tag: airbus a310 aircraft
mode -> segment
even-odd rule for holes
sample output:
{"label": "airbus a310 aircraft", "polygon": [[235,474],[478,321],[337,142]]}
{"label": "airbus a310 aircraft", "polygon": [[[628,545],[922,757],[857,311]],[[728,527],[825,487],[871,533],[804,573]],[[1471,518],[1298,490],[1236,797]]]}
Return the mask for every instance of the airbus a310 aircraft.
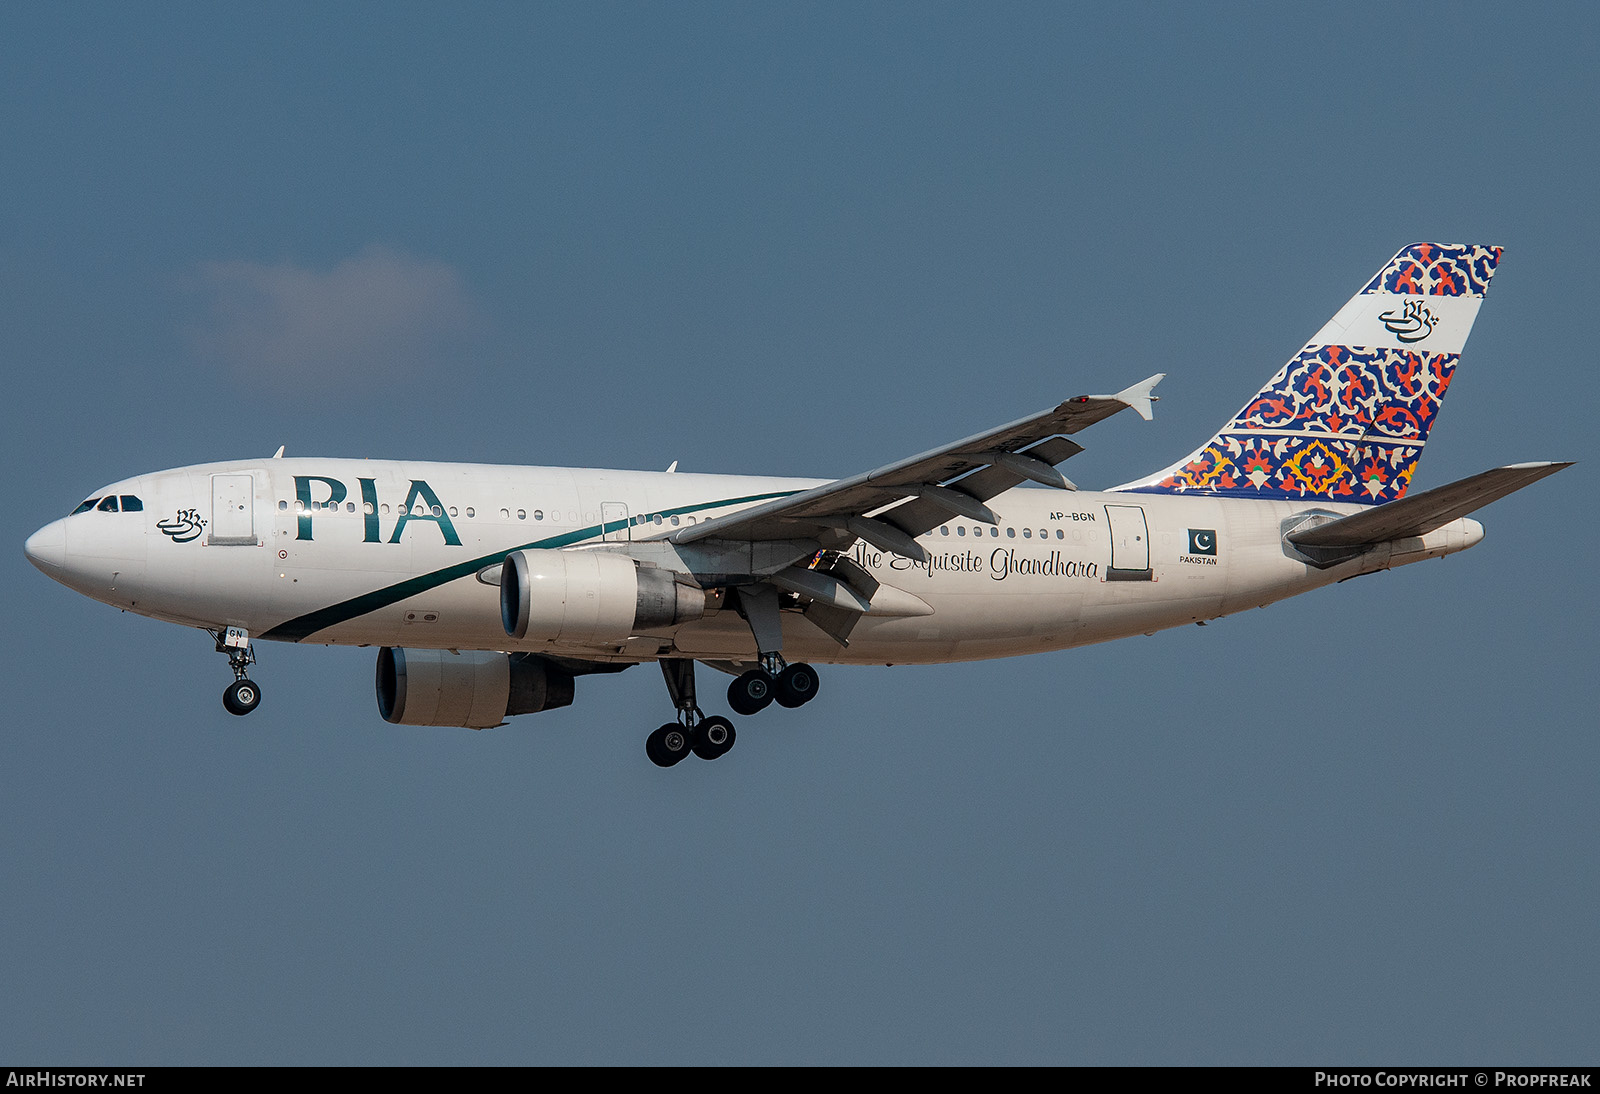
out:
{"label": "airbus a310 aircraft", "polygon": [[1159,373],[1114,395],[1074,397],[1048,410],[849,478],[832,481],[658,472],[276,457],[193,466],[123,480],[104,487],[26,540],[26,556],[48,576],[105,604],[210,632],[235,674],[222,701],[234,715],[253,711],[262,693],[248,675],[256,639],[377,647],[377,706],[390,723],[481,728],[573,702],[575,678],[657,661],[678,717],[648,735],[645,751],[657,765],[724,755],[737,736],[729,718],[702,715],[695,687],[696,661],[733,675],[727,702],[740,715],[809,702],[820,684],[812,664],[935,663],[1041,653],[1213,619],[1363,574],[1464,550],[1484,535],[1469,513],[1569,464],[1517,463],[1410,496],[1407,489],[1502,250],[1498,247],[1417,243],[1398,252],[1211,440],[1161,472],[1101,493],[1078,489],[1056,466],[1083,449],[1068,437],[1128,407],[1149,419]]}

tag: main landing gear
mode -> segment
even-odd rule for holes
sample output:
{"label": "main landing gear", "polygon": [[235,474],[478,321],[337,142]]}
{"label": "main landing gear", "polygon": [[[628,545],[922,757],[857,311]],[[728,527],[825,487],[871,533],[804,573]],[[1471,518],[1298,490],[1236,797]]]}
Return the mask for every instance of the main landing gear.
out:
{"label": "main landing gear", "polygon": [[720,716],[705,717],[697,705],[694,675],[694,660],[681,658],[664,658],[659,662],[670,694],[678,711],[678,722],[665,724],[650,734],[646,742],[646,752],[651,761],[662,767],[674,766],[691,752],[701,759],[712,760],[719,758],[733,747],[737,734],[730,720]]}
{"label": "main landing gear", "polygon": [[259,705],[261,698],[260,687],[247,677],[248,666],[256,661],[248,633],[243,628],[229,627],[224,630],[210,632],[215,640],[217,652],[225,653],[236,680],[226,688],[223,694],[223,706],[231,714],[239,716],[247,715]]}
{"label": "main landing gear", "polygon": [[772,586],[741,587],[738,603],[755,639],[760,667],[743,673],[729,686],[728,697],[730,705],[740,715],[756,714],[775,700],[782,706],[790,708],[801,706],[815,696],[818,686],[818,676],[811,666],[802,663],[788,664],[782,656],[782,634],[778,593]]}
{"label": "main landing gear", "polygon": [[797,708],[815,697],[819,682],[816,672],[810,665],[802,663],[784,665],[780,656],[777,660],[776,672],[766,666],[745,672],[731,683],[728,690],[728,702],[737,714],[752,715],[764,709],[774,700],[786,708]]}
{"label": "main landing gear", "polygon": [[[732,748],[737,736],[733,723],[723,716],[704,716],[696,703],[693,659],[665,657],[659,661],[670,693],[678,711],[678,721],[661,726],[647,737],[646,752],[653,763],[670,768],[691,753],[704,760],[718,759]],[[750,715],[761,711],[775,699],[782,707],[798,707],[815,696],[819,682],[814,668],[805,664],[784,665],[780,656],[773,665],[763,657],[763,667],[742,674],[729,685],[729,702],[737,714]]]}
{"label": "main landing gear", "polygon": [[[741,586],[738,596],[739,609],[751,629],[758,652],[759,666],[738,676],[728,687],[728,702],[737,714],[749,716],[759,712],[775,700],[783,707],[796,708],[815,698],[819,683],[816,671],[806,663],[787,664],[781,653],[782,641],[779,592],[769,585]],[[659,661],[671,697],[678,711],[678,722],[664,725],[648,736],[645,749],[651,761],[662,767],[672,767],[691,752],[703,759],[717,759],[731,749],[737,736],[732,723],[721,716],[704,717],[696,703],[694,659],[678,657]]]}

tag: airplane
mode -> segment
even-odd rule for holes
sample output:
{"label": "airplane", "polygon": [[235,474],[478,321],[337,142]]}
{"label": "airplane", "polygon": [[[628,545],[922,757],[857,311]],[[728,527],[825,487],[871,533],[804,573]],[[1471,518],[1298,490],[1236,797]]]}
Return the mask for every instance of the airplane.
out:
{"label": "airplane", "polygon": [[1208,621],[1353,577],[1462,551],[1484,537],[1475,510],[1570,465],[1564,462],[1510,464],[1416,494],[1406,492],[1502,251],[1495,246],[1416,243],[1402,249],[1206,443],[1162,471],[1101,492],[1079,489],[1057,466],[1083,450],[1071,436],[1127,408],[1150,420],[1159,373],[1112,395],[1076,396],[1046,410],[848,478],[828,480],[591,469],[284,457],[203,464],[128,478],[103,487],[26,540],[25,555],[50,578],[111,606],[209,632],[234,674],[222,703],[235,716],[255,710],[262,692],[249,675],[257,640],[375,647],[379,714],[392,724],[488,728],[574,702],[576,678],[657,662],[678,716],[646,736],[646,755],[659,766],[724,756],[737,740],[733,721],[699,708],[696,663],[730,674],[727,703],[740,716],[808,703],[820,689],[815,664],[931,664],[1041,653]]}

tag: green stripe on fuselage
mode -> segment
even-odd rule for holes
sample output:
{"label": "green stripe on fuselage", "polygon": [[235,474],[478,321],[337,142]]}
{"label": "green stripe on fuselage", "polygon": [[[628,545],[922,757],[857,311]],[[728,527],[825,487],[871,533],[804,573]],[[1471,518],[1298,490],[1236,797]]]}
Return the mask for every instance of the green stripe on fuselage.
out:
{"label": "green stripe on fuselage", "polygon": [[[260,636],[263,640],[301,641],[314,633],[373,612],[452,581],[475,574],[489,564],[503,561],[507,555],[521,550],[540,549],[556,549],[585,541],[602,534],[611,522],[602,523],[548,538],[512,547],[411,578],[400,582],[303,615],[280,624]],[[696,513],[706,510],[791,496],[798,491],[780,491],[658,511],[660,516],[666,517]]]}

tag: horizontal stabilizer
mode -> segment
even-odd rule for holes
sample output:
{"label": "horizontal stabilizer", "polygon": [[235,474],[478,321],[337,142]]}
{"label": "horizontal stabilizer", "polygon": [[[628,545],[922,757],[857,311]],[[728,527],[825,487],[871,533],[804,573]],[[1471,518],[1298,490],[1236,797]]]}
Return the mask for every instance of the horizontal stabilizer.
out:
{"label": "horizontal stabilizer", "polygon": [[1500,467],[1454,482],[1306,529],[1293,531],[1287,537],[1290,542],[1302,547],[1353,547],[1424,535],[1536,481],[1570,466],[1572,462],[1537,462]]}

